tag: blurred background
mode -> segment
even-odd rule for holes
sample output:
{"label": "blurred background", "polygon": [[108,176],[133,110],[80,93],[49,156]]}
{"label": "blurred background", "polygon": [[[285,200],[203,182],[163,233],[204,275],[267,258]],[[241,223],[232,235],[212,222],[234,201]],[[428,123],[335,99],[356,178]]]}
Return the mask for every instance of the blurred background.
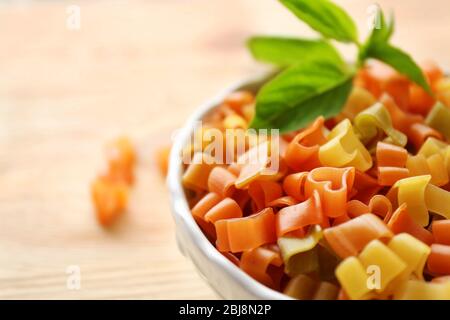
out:
{"label": "blurred background", "polygon": [[[169,144],[171,135],[200,103],[233,82],[261,71],[262,66],[252,61],[243,43],[253,34],[313,35],[306,26],[299,22],[275,0],[110,0],[60,1],[0,0],[0,299],[46,299],[50,298],[77,299],[81,298],[212,299],[218,298],[177,249],[164,179],[156,167],[154,152],[161,146]],[[386,0],[377,2],[383,9],[395,11],[397,28],[393,42],[411,53],[418,61],[431,58],[446,68],[450,67],[450,25],[448,21],[449,0]],[[89,185],[104,163],[102,149],[106,140],[123,134],[130,136],[138,151],[137,179],[132,191],[128,212],[112,229],[103,229],[97,224],[90,199]],[[367,23],[373,1],[338,0],[356,21],[363,36],[368,33]],[[80,288],[74,288],[67,284],[74,270],[80,277]],[[347,55],[352,48],[342,48]]]}

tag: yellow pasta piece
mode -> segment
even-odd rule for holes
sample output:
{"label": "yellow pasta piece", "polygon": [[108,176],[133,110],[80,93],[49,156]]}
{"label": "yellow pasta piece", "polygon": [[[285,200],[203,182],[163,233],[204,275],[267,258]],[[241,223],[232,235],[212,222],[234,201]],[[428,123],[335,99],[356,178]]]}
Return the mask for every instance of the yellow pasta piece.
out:
{"label": "yellow pasta piece", "polygon": [[438,153],[442,153],[440,154],[445,155],[446,151],[449,147],[450,146],[446,143],[433,137],[429,137],[423,144],[420,149],[418,153],[423,155],[426,157],[428,157],[432,155]]}
{"label": "yellow pasta piece", "polygon": [[366,171],[372,167],[372,159],[368,151],[355,134],[350,120],[346,119],[335,126],[328,136],[327,138],[328,142],[321,146],[319,150],[319,161],[325,166],[343,167],[352,166],[361,171]]}
{"label": "yellow pasta piece", "polygon": [[369,299],[371,295],[370,294],[372,290],[367,284],[368,280],[368,275],[365,268],[361,262],[355,257],[348,257],[340,263],[336,269],[335,273],[338,280],[345,292],[351,300]]}
{"label": "yellow pasta piece", "polygon": [[425,190],[425,202],[428,210],[432,212],[440,215],[446,218],[446,219],[450,219],[450,192],[431,184],[429,184]]}
{"label": "yellow pasta piece", "polygon": [[445,77],[437,81],[436,86],[436,95],[438,100],[443,102],[447,107],[450,107],[450,79],[449,77]]}
{"label": "yellow pasta piece", "polygon": [[449,174],[447,168],[446,161],[444,157],[441,153],[436,153],[427,157],[423,154],[418,154],[414,156],[409,155],[406,163],[406,167],[409,171],[410,176],[429,175],[431,176],[430,184],[431,183],[435,185],[440,186],[446,185],[449,181]]}
{"label": "yellow pasta piece", "polygon": [[380,103],[376,103],[371,107],[361,112],[355,117],[354,122],[355,130],[364,144],[370,142],[373,138],[377,137],[380,131],[387,135],[390,141],[399,146],[405,146],[407,142],[407,136],[393,127],[390,115],[387,109]]}
{"label": "yellow pasta piece", "polygon": [[192,162],[188,167],[185,172],[182,178],[183,185],[188,189],[198,191],[202,191],[208,190],[208,179],[210,171],[216,166],[215,159],[208,155],[203,153],[198,152],[194,154]]}
{"label": "yellow pasta piece", "polygon": [[286,273],[292,276],[313,271],[319,268],[317,251],[313,250],[322,237],[322,231],[319,225],[315,225],[308,233],[305,237],[301,238],[287,237],[281,237],[278,239],[278,243],[285,266]]}
{"label": "yellow pasta piece", "polygon": [[417,280],[410,280],[406,282],[400,287],[394,295],[394,299],[399,300],[450,300],[450,282],[438,283],[434,283]]}
{"label": "yellow pasta piece", "polygon": [[425,121],[426,124],[442,133],[446,138],[448,140],[450,140],[450,109],[441,102],[437,102],[433,107],[430,112],[429,112]]}
{"label": "yellow pasta piece", "polygon": [[395,183],[390,193],[395,189],[397,193],[397,199],[398,205],[405,203],[407,204],[408,210],[413,220],[422,226],[427,226],[429,222],[429,215],[426,203],[425,202],[425,191],[427,186],[431,179],[431,175],[421,175],[400,180]]}
{"label": "yellow pasta piece", "polygon": [[376,98],[367,90],[362,87],[354,86],[341,113],[336,117],[339,121],[348,118],[352,120],[359,112],[368,108],[377,102]]}
{"label": "yellow pasta piece", "polygon": [[444,159],[445,166],[449,177],[450,177],[450,145],[444,142],[432,137],[429,137],[424,143],[420,149],[418,153],[418,155],[422,155],[428,158],[429,157],[436,154],[441,154]]}
{"label": "yellow pasta piece", "polygon": [[359,255],[359,259],[364,267],[367,268],[374,267],[379,268],[379,288],[375,288],[375,292],[383,292],[389,284],[392,281],[404,273],[407,267],[405,262],[384,244],[378,240],[374,240],[369,243]]}
{"label": "yellow pasta piece", "polygon": [[239,128],[243,129],[247,128],[247,121],[243,118],[240,116],[236,114],[231,114],[227,116],[224,118],[223,123],[224,128],[229,129],[234,129]]}
{"label": "yellow pasta piece", "polygon": [[401,233],[393,237],[388,244],[388,248],[390,249],[399,257],[406,263],[406,268],[403,273],[404,278],[408,277],[412,274],[414,275],[419,279],[423,280],[423,270],[428,257],[431,251],[430,247],[425,244],[409,234],[405,233]]}

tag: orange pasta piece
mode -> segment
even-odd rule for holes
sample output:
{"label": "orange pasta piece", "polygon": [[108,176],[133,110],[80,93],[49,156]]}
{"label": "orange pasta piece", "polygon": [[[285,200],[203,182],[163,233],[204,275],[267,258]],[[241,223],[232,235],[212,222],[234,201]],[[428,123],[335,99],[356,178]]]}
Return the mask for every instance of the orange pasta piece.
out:
{"label": "orange pasta piece", "polygon": [[372,213],[382,218],[390,217],[392,214],[392,205],[389,199],[382,195],[376,195],[371,198],[368,205],[358,200],[352,200],[347,203],[347,213],[350,218],[354,218],[363,214],[368,213]]}
{"label": "orange pasta piece", "polygon": [[405,202],[395,211],[390,219],[387,224],[390,229],[396,234],[404,232],[409,234],[428,245],[432,245],[430,244],[433,243],[433,236],[430,232],[414,221],[407,211],[407,206]]}
{"label": "orange pasta piece", "polygon": [[230,164],[227,169],[228,171],[237,177],[238,176],[239,176],[241,168],[242,167],[235,162],[234,162]]}
{"label": "orange pasta piece", "polygon": [[126,183],[119,181],[114,181],[99,177],[91,184],[91,195],[96,211],[98,222],[104,226],[109,226],[123,213],[126,208],[128,200],[128,187]]}
{"label": "orange pasta piece", "polygon": [[366,213],[370,213],[370,211],[369,206],[358,200],[352,200],[348,202],[347,203],[347,215],[352,219]]}
{"label": "orange pasta piece", "polygon": [[394,97],[397,104],[404,108],[408,107],[409,101],[409,93],[410,81],[405,76],[401,75],[389,66],[383,63],[377,61],[373,61],[361,70],[359,75],[365,88],[369,90],[374,96],[378,98],[385,92]]}
{"label": "orange pasta piece", "polygon": [[313,193],[312,197],[301,203],[281,209],[276,216],[276,229],[277,237],[281,237],[286,234],[303,228],[310,225],[321,224],[324,222],[324,218],[318,192],[317,191]]}
{"label": "orange pasta piece", "polygon": [[[429,94],[421,87],[416,84],[412,83],[410,87],[410,99],[408,109],[411,112],[420,114],[426,116],[435,103],[435,99]],[[441,69],[433,62],[429,62],[422,63],[421,66],[422,70],[428,81],[432,89],[435,89],[437,80],[438,81],[443,78],[443,73]]]}
{"label": "orange pasta piece", "polygon": [[238,218],[242,217],[242,211],[240,207],[236,201],[230,198],[225,198],[213,207],[206,213],[204,217],[205,221],[209,222],[214,223],[219,220],[226,219],[234,218]]}
{"label": "orange pasta piece", "polygon": [[345,214],[343,215],[342,215],[333,219],[332,225],[333,227],[341,224],[350,220],[352,219],[346,214]]}
{"label": "orange pasta piece", "polygon": [[242,108],[247,105],[252,104],[254,101],[254,95],[251,91],[241,90],[243,91],[238,91],[230,93],[224,100],[224,104],[228,106],[236,112],[243,114],[242,113]]}
{"label": "orange pasta piece", "polygon": [[435,103],[435,99],[423,89],[423,88],[416,84],[411,84],[409,93],[410,95],[410,102],[408,107],[408,111],[412,113],[420,114],[425,117]]}
{"label": "orange pasta piece", "polygon": [[236,189],[233,193],[232,197],[231,198],[235,200],[241,208],[243,211],[250,200],[250,197],[247,191],[248,190],[244,190]]}
{"label": "orange pasta piece", "polygon": [[108,160],[108,177],[114,180],[123,181],[129,184],[132,184],[134,179],[133,174],[133,167],[135,163],[136,159],[134,148],[131,142],[128,138],[124,137],[120,137],[110,142],[106,145],[106,157]]}
{"label": "orange pasta piece", "polygon": [[446,245],[438,244],[431,244],[431,252],[428,258],[427,265],[428,270],[433,273],[443,275],[450,275],[450,246]]}
{"label": "orange pasta piece", "polygon": [[308,172],[299,172],[301,173],[297,173],[291,174],[287,176],[286,177],[283,182],[283,189],[287,195],[288,195],[300,201],[304,200],[305,198],[304,190],[304,186],[306,179],[308,175]]}
{"label": "orange pasta piece", "polygon": [[442,136],[439,132],[424,124],[424,120],[422,116],[415,114],[408,113],[400,109],[389,95],[384,94],[380,100],[383,104],[388,110],[391,116],[394,128],[401,131],[407,135],[409,140],[414,146],[418,150],[425,140],[429,137],[434,137],[442,140]]}
{"label": "orange pasta piece", "polygon": [[435,88],[437,82],[444,77],[444,73],[442,69],[433,61],[428,60],[420,63],[420,66],[428,81],[432,88]]}
{"label": "orange pasta piece", "polygon": [[247,217],[220,220],[215,223],[217,238],[216,246],[219,251],[241,252],[251,250],[265,244],[273,243],[276,241],[275,222],[275,217],[272,208],[267,208],[257,213]]}
{"label": "orange pasta piece", "polygon": [[364,203],[368,203],[373,196],[382,188],[378,183],[378,181],[371,176],[356,169],[355,174],[355,179],[353,188],[352,193],[350,197],[351,199],[358,200]]}
{"label": "orange pasta piece", "polygon": [[218,194],[211,192],[210,192],[199,200],[191,210],[192,214],[195,218],[198,218],[204,220],[205,216],[208,212],[210,210],[222,200],[222,199]]}
{"label": "orange pasta piece", "polygon": [[409,140],[414,146],[417,150],[421,147],[425,140],[431,137],[441,140],[443,139],[443,138],[442,134],[438,131],[422,123],[416,123],[412,124],[409,130],[407,135]]}
{"label": "orange pasta piece", "polygon": [[279,289],[279,279],[275,279],[270,276],[267,271],[268,267],[271,265],[279,267],[283,264],[280,253],[268,249],[263,247],[259,247],[257,248],[243,252],[240,260],[240,266],[242,270],[258,281],[271,288],[275,289]]}
{"label": "orange pasta piece", "polygon": [[169,158],[171,147],[172,146],[165,146],[159,148],[156,153],[156,161],[159,169],[162,175],[166,177],[168,169]]}
{"label": "orange pasta piece", "polygon": [[370,213],[362,215],[336,226],[324,230],[324,236],[327,242],[334,251],[339,257],[344,258],[351,256],[355,256],[364,248],[366,244],[375,239],[386,240],[392,237],[392,233],[382,220]]}
{"label": "orange pasta piece", "polygon": [[448,276],[441,276],[433,278],[431,282],[436,283],[445,283],[449,281],[450,281],[450,275]]}
{"label": "orange pasta piece", "polygon": [[193,216],[195,220],[199,226],[204,232],[210,240],[214,240],[216,237],[215,226],[211,223],[206,221],[205,218],[206,213],[218,203],[223,199],[218,195],[214,193],[208,193],[198,201],[195,205],[191,210]]}
{"label": "orange pasta piece", "polygon": [[407,168],[391,167],[378,167],[378,181],[379,185],[384,186],[391,186],[395,184],[398,180],[404,179],[409,177],[409,171]]}
{"label": "orange pasta piece", "polygon": [[434,237],[435,241],[435,242],[439,244],[450,245],[450,220],[438,220],[432,222],[432,233]]}
{"label": "orange pasta piece", "polygon": [[301,132],[297,134],[289,144],[286,151],[285,158],[287,165],[295,171],[308,171],[321,165],[318,156],[319,146],[327,142],[327,140],[323,133],[324,119],[323,117],[318,117],[313,124]]}
{"label": "orange pasta piece", "polygon": [[394,128],[403,132],[409,137],[410,126],[415,123],[419,123],[423,122],[423,117],[419,115],[411,114],[407,113],[398,107],[398,106],[394,100],[391,96],[387,94],[383,94],[380,99],[380,101],[388,110],[391,116],[392,121]]}
{"label": "orange pasta piece", "polygon": [[391,215],[392,211],[392,204],[388,198],[382,195],[374,195],[376,196],[372,197],[369,203],[369,212],[374,214],[382,218],[384,218],[387,216]]}
{"label": "orange pasta piece", "polygon": [[249,186],[248,193],[251,198],[254,202],[256,206],[256,211],[259,211],[263,209],[268,206],[268,203],[282,196],[282,189],[279,183],[271,181],[253,181]]}
{"label": "orange pasta piece", "polygon": [[337,217],[346,214],[346,204],[348,200],[350,192],[353,186],[355,175],[355,171],[354,167],[344,168],[323,167],[312,170],[308,175],[305,184],[305,195],[310,198],[315,190],[317,190],[320,197],[324,214],[329,217]]}
{"label": "orange pasta piece", "polygon": [[235,190],[234,184],[236,180],[236,176],[234,175],[226,169],[222,167],[214,167],[210,173],[208,179],[208,191],[216,193],[224,197],[230,197]]}
{"label": "orange pasta piece", "polygon": [[339,288],[333,284],[329,282],[323,281],[319,281],[307,275],[301,274],[290,279],[285,288],[283,293],[293,298],[300,300],[335,300],[338,295]]}
{"label": "orange pasta piece", "polygon": [[281,197],[270,202],[268,204],[269,207],[285,207],[292,206],[298,204],[298,201],[294,198],[290,196],[283,196],[285,197]]}
{"label": "orange pasta piece", "polygon": [[234,254],[227,252],[221,252],[222,254],[223,255],[231,262],[238,267],[240,267],[240,261]]}
{"label": "orange pasta piece", "polygon": [[387,143],[382,142],[378,142],[376,149],[376,153],[377,165],[380,167],[405,167],[408,156],[408,151],[404,148]]}
{"label": "orange pasta piece", "polygon": [[343,289],[341,288],[339,291],[337,298],[337,300],[350,300],[350,299]]}

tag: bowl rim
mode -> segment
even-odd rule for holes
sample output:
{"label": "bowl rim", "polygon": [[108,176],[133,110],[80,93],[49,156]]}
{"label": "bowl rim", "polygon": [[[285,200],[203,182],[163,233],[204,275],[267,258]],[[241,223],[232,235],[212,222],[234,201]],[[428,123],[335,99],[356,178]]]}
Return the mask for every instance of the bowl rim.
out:
{"label": "bowl rim", "polygon": [[[201,105],[191,116],[183,127],[177,133],[169,157],[169,167],[167,179],[167,185],[170,193],[172,208],[172,214],[175,222],[179,221],[185,225],[190,237],[199,250],[210,259],[211,263],[220,268],[232,279],[244,287],[249,293],[255,297],[268,300],[273,299],[291,299],[284,294],[267,287],[251,277],[219,252],[210,242],[197,224],[192,216],[181,181],[183,170],[181,155],[183,148],[190,139],[194,131],[196,122],[203,119],[206,115],[221,104],[226,96],[233,91],[251,88],[259,87],[273,75],[273,69],[237,82],[223,90],[211,99]],[[212,288],[217,291],[218,288]]]}

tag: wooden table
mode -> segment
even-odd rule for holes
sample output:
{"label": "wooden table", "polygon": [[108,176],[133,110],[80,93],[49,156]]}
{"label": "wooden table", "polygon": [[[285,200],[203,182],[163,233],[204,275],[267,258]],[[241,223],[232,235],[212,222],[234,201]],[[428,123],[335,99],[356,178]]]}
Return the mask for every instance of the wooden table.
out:
{"label": "wooden table", "polygon": [[[218,297],[199,277],[193,267],[177,250],[165,184],[154,163],[154,150],[170,140],[171,132],[181,125],[198,104],[234,80],[258,71],[260,67],[247,55],[243,42],[249,35],[257,33],[312,34],[304,25],[298,22],[274,0],[215,0],[87,1],[32,2],[19,5],[9,2],[0,6],[0,298],[46,299],[51,298],[76,299],[82,298],[213,299]],[[133,191],[128,212],[114,228],[106,231],[98,226],[93,215],[89,194],[89,183],[102,167],[102,147],[105,140],[124,133],[134,139],[139,155],[137,170],[138,179]],[[433,0],[426,7],[421,0],[395,0],[395,6],[387,1],[379,1],[384,7],[396,9],[398,30],[394,40],[420,58],[432,57],[447,66],[450,49],[448,15],[450,3],[444,0]],[[371,1],[342,0],[364,31],[367,16],[366,9]],[[79,266],[81,274],[81,288],[75,291],[67,287],[69,266]],[[81,28],[76,30],[66,27],[72,4],[80,7]],[[352,48],[344,48],[348,54]]]}

